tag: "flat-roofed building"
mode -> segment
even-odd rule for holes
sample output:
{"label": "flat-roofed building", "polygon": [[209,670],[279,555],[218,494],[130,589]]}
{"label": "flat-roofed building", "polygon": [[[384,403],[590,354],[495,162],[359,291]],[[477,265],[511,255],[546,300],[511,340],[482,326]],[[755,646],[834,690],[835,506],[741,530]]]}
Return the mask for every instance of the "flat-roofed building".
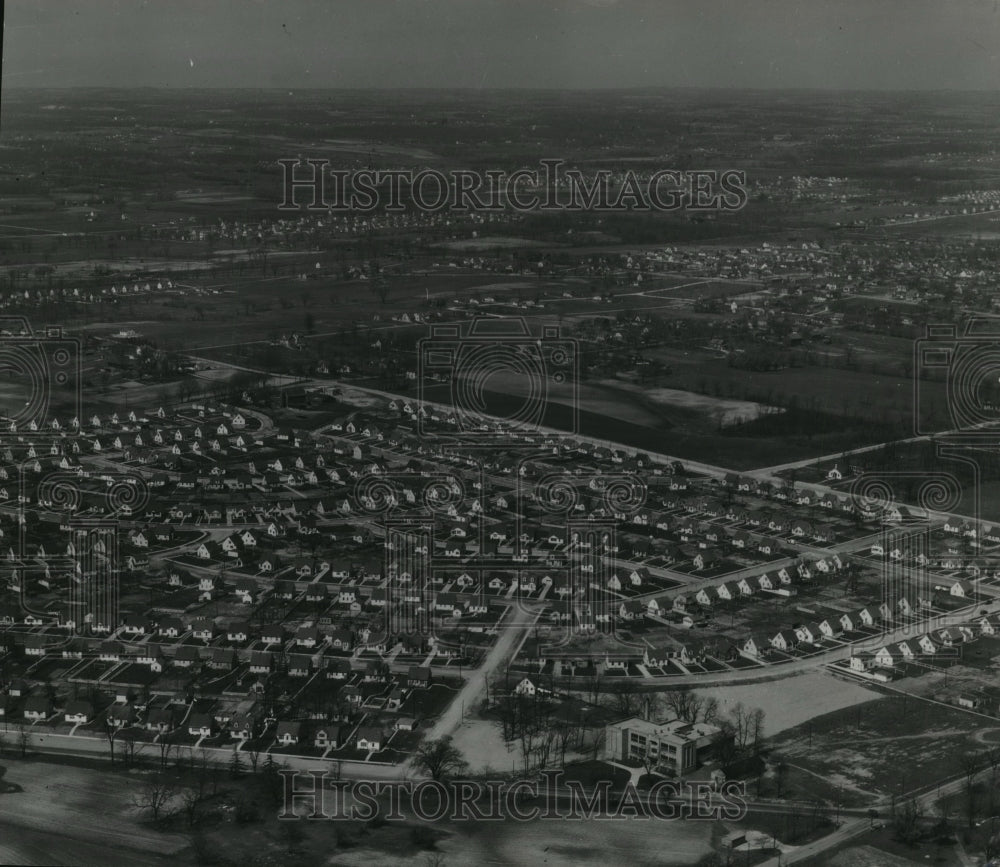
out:
{"label": "flat-roofed building", "polygon": [[607,759],[622,761],[642,761],[648,756],[662,766],[671,768],[678,774],[686,773],[696,768],[704,761],[720,739],[722,732],[719,727],[705,723],[688,723],[678,718],[657,722],[634,717],[606,726],[605,750]]}

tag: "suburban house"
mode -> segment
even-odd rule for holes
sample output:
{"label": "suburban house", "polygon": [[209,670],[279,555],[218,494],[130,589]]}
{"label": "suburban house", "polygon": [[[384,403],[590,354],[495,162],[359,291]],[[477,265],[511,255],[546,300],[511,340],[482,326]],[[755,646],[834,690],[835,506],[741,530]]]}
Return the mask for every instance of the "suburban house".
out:
{"label": "suburban house", "polygon": [[385,736],[383,732],[379,727],[373,726],[360,726],[356,736],[356,748],[360,751],[376,752],[382,749],[385,741]]}
{"label": "suburban house", "polygon": [[26,720],[37,721],[43,721],[53,714],[53,707],[51,699],[46,694],[35,694],[30,696],[25,700],[23,715]]}
{"label": "suburban house", "polygon": [[795,628],[795,632],[801,642],[809,644],[815,644],[821,640],[823,635],[817,624],[813,623],[806,623]]}
{"label": "suburban house", "polygon": [[193,737],[201,738],[212,736],[214,723],[211,715],[207,713],[192,713],[188,720],[188,733]]}
{"label": "suburban house", "polygon": [[277,725],[275,739],[278,744],[285,747],[295,745],[299,743],[302,733],[302,721],[280,721]]}
{"label": "suburban house", "polygon": [[64,714],[65,722],[72,724],[87,724],[94,716],[93,706],[90,702],[83,700],[74,700],[67,703]]}
{"label": "suburban house", "polygon": [[321,749],[331,748],[336,749],[340,743],[340,730],[338,726],[330,725],[322,725],[316,728],[314,735],[314,746]]}

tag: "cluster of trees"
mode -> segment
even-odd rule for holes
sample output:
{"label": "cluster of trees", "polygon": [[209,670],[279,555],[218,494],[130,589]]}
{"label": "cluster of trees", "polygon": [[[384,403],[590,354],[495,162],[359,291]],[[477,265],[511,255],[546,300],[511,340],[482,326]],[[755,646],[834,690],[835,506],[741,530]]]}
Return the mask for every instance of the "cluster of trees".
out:
{"label": "cluster of trees", "polygon": [[[967,829],[966,836],[977,824],[977,816],[994,817],[998,806],[996,785],[1000,764],[1000,746],[978,752],[961,755],[959,762],[961,769],[959,806]],[[942,809],[935,821],[919,798],[910,797],[900,801],[893,795],[891,809],[892,831],[897,840],[908,845],[915,845],[924,840],[931,839],[943,842],[950,840],[954,835],[951,813],[951,802],[947,799],[941,801]],[[985,859],[988,864],[1000,854],[1000,834],[993,825],[985,839]],[[988,769],[989,780],[979,778]]]}
{"label": "cluster of trees", "polygon": [[[588,733],[583,705],[554,702],[551,696],[538,692],[531,694],[519,694],[509,688],[508,684],[496,682],[492,687],[493,701],[491,709],[505,742],[517,749],[524,773],[543,768],[566,764],[568,751],[585,747]],[[590,745],[596,753],[600,743],[594,738]]]}
{"label": "cluster of trees", "polygon": [[725,436],[759,437],[779,436],[784,437],[798,436],[810,439],[814,436],[836,433],[866,441],[878,436],[895,437],[899,432],[899,427],[885,420],[878,420],[858,412],[843,415],[817,409],[810,409],[800,406],[792,399],[789,406],[784,412],[766,411],[750,419],[736,418],[731,421],[719,421],[719,432]]}
{"label": "cluster of trees", "polygon": [[1000,448],[980,444],[965,446],[948,444],[933,438],[925,442],[903,443],[887,442],[878,448],[843,459],[840,466],[858,465],[866,471],[887,472],[890,479],[894,474],[901,477],[892,481],[900,489],[896,491],[897,499],[915,502],[915,496],[929,475],[945,470],[966,489],[972,490],[977,481],[1000,481]]}
{"label": "cluster of trees", "polygon": [[[968,828],[974,827],[977,815],[995,816],[997,805],[996,788],[998,773],[1000,769],[1000,747],[994,747],[983,751],[964,754],[960,760],[963,784],[962,788],[964,812]],[[990,771],[989,781],[985,785],[977,783],[977,778],[986,768]]]}
{"label": "cluster of trees", "polygon": [[722,731],[715,754],[723,768],[729,768],[742,759],[752,756],[759,756],[763,745],[763,728],[766,715],[763,709],[747,707],[741,703],[736,703],[728,714],[722,714],[718,701],[714,697],[698,695],[694,690],[676,689],[656,694],[646,714],[651,719],[668,712],[691,724],[702,723],[718,726]]}
{"label": "cluster of trees", "polygon": [[[320,362],[324,362],[332,375],[344,365],[348,365],[354,375],[363,375],[374,378],[380,387],[395,391],[406,391],[411,385],[406,373],[416,368],[415,348],[417,339],[425,335],[425,330],[418,324],[412,329],[389,330],[373,332],[360,328],[356,320],[334,334],[304,341],[292,348],[278,344],[279,332],[274,330],[270,336],[272,342],[243,347],[233,356],[240,363],[270,371],[306,378],[315,375]],[[315,317],[307,310],[304,319],[306,333],[315,331]]]}
{"label": "cluster of trees", "polygon": [[[225,784],[226,770],[215,762],[207,749],[177,748],[173,762],[168,761],[170,749],[163,751],[149,773],[145,774],[132,796],[132,804],[154,822],[163,822],[181,817],[189,829],[195,829],[208,817],[214,803],[232,790]],[[231,781],[238,781],[234,817],[239,824],[261,821],[263,807],[277,809],[282,806],[284,782],[281,775],[281,767],[269,752],[262,758],[260,749],[248,745],[238,752],[234,750],[228,768],[228,776]]]}
{"label": "cluster of trees", "polygon": [[676,689],[663,692],[643,691],[634,680],[624,678],[605,681],[596,673],[588,689],[590,701],[557,698],[553,690],[537,690],[532,694],[515,692],[506,676],[492,681],[487,699],[487,706],[507,744],[516,748],[524,772],[565,764],[579,755],[589,753],[596,759],[603,743],[603,726],[588,722],[589,717],[621,717],[638,716],[653,720],[669,716],[691,723],[706,723],[721,728],[717,756],[723,767],[730,768],[746,758],[760,756],[763,744],[764,710],[737,703],[728,713],[723,713],[717,700],[688,689]]}

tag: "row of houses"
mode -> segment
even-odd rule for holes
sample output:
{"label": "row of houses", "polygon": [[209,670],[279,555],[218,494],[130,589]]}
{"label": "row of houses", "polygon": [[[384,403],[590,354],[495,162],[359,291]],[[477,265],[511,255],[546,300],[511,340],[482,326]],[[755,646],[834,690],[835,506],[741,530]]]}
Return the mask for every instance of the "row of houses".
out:
{"label": "row of houses", "polygon": [[[178,704],[150,709],[144,717],[134,704],[126,702],[115,703],[102,712],[97,712],[92,702],[80,699],[68,701],[62,711],[62,720],[74,726],[102,722],[115,730],[137,727],[152,734],[162,735],[180,729],[194,738],[208,738],[227,732],[232,740],[244,742],[259,737],[266,731],[267,723],[259,714],[242,713],[231,716],[227,713],[191,712]],[[414,718],[400,717],[394,721],[390,732],[377,725],[354,727],[312,720],[276,721],[273,743],[281,747],[289,747],[305,743],[304,734],[308,730],[312,746],[323,750],[351,746],[362,752],[380,751],[395,731],[412,731],[418,726]],[[20,716],[29,723],[49,721],[56,713],[54,703],[48,695],[37,693],[24,698]],[[7,703],[0,702],[0,715],[9,720]]]}
{"label": "row of houses", "polygon": [[975,640],[979,634],[995,635],[1000,628],[1000,619],[995,615],[981,617],[979,621],[972,624],[945,627],[925,633],[917,637],[882,646],[872,653],[860,652],[850,658],[850,669],[857,672],[864,672],[876,669],[890,671],[906,663],[922,657],[932,657],[947,649],[954,649]]}
{"label": "row of houses", "polygon": [[[838,639],[846,633],[883,626],[918,615],[921,610],[931,609],[930,600],[918,599],[915,606],[905,596],[896,601],[895,612],[887,602],[831,617],[812,623],[804,623],[789,629],[783,629],[771,636],[751,636],[745,642],[742,649],[744,654],[753,658],[762,658],[772,649],[783,651],[792,650],[801,644],[813,645],[825,639]],[[936,635],[919,639],[925,647],[924,653],[934,653],[935,649],[930,642],[939,641],[944,646],[950,647],[967,640],[971,640],[975,633],[973,627],[957,626],[940,630]],[[981,616],[977,622],[979,630],[984,634],[993,634],[1000,622],[996,615]],[[906,656],[906,651],[900,649],[900,654]]]}
{"label": "row of houses", "polygon": [[[858,515],[867,520],[880,520],[885,523],[897,524],[917,517],[908,506],[891,501],[881,501],[876,498],[816,490],[790,482],[774,483],[751,477],[741,476],[735,473],[728,473],[723,480],[722,485],[730,491],[804,507],[813,507],[848,516]],[[826,481],[838,482],[843,479],[843,474],[836,466],[826,473]]]}
{"label": "row of houses", "polygon": [[911,547],[905,539],[891,540],[893,539],[874,541],[869,550],[872,555],[903,564],[910,564],[921,568],[938,569],[947,571],[964,570],[975,578],[1000,576],[1000,568],[995,561],[989,558],[978,558],[969,556],[960,545],[953,543],[946,543],[944,552],[939,555],[929,554],[918,546]]}

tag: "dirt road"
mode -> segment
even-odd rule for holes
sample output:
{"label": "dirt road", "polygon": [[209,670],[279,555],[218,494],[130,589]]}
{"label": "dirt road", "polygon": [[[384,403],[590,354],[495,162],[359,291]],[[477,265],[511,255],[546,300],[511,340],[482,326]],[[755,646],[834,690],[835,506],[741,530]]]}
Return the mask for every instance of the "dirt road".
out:
{"label": "dirt road", "polygon": [[446,710],[426,733],[428,740],[452,734],[461,723],[464,709],[471,711],[480,697],[485,691],[487,680],[514,652],[518,648],[527,628],[535,619],[538,613],[516,605],[511,607],[511,615],[503,621],[498,639],[483,661],[467,681]]}

